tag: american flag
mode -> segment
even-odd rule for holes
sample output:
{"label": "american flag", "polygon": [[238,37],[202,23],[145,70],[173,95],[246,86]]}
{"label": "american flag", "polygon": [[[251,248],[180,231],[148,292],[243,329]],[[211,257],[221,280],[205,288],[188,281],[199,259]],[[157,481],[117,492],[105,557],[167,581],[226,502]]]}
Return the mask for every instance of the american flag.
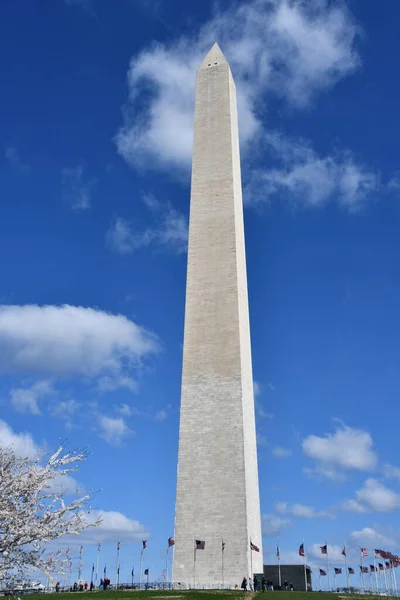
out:
{"label": "american flag", "polygon": [[98,552],[100,552],[101,544],[100,542],[98,545]]}
{"label": "american flag", "polygon": [[278,545],[277,548],[276,554],[277,558],[280,558],[280,550]]}
{"label": "american flag", "polygon": [[143,540],[142,543],[142,548],[143,550],[146,549],[147,544],[147,540]]}
{"label": "american flag", "polygon": [[368,556],[368,552],[366,548],[360,548],[361,556],[365,557]]}
{"label": "american flag", "polygon": [[378,570],[374,565],[370,565],[370,568],[371,572],[374,572]]}
{"label": "american flag", "polygon": [[117,546],[117,550],[119,553],[120,549],[120,541],[118,541]]}
{"label": "american flag", "polygon": [[250,541],[250,547],[252,551],[260,552],[258,551],[260,551],[258,546],[257,546]]}
{"label": "american flag", "polygon": [[380,549],[374,549],[375,558],[382,558],[381,551]]}
{"label": "american flag", "polygon": [[369,573],[369,569],[368,567],[360,566],[360,571],[363,573]]}
{"label": "american flag", "polygon": [[303,557],[305,556],[304,543],[302,543],[299,548],[299,556]]}
{"label": "american flag", "polygon": [[320,576],[326,576],[327,574],[327,572],[325,570],[321,569],[319,569],[319,572]]}
{"label": "american flag", "polygon": [[221,544],[222,552],[224,552],[225,548],[225,542],[222,541],[222,546]]}
{"label": "american flag", "polygon": [[341,554],[344,556],[347,556],[346,551],[346,547],[344,547]]}
{"label": "american flag", "polygon": [[322,546],[320,546],[321,552],[321,554],[323,554],[327,555],[328,553],[328,551],[327,544],[326,544]]}
{"label": "american flag", "polygon": [[384,564],[380,563],[378,563],[379,569],[381,570],[385,570],[385,568]]}
{"label": "american flag", "polygon": [[387,569],[390,568],[391,568],[391,563],[389,561],[385,561],[385,564]]}
{"label": "american flag", "polygon": [[353,568],[349,567],[348,566],[348,570],[349,574],[355,574],[355,572]]}
{"label": "american flag", "polygon": [[205,548],[205,541],[197,540],[195,542],[196,546],[196,550],[204,550]]}
{"label": "american flag", "polygon": [[174,546],[175,545],[175,541],[173,537],[169,537],[168,540],[168,547]]}
{"label": "american flag", "polygon": [[335,574],[337,575],[342,573],[342,569],[340,568],[334,568]]}

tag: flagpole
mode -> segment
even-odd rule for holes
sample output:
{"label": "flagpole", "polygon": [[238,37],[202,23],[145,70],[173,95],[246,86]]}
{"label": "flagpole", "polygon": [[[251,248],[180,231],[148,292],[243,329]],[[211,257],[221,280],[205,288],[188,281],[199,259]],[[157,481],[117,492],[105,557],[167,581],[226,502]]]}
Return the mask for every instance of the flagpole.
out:
{"label": "flagpole", "polygon": [[326,541],[325,539],[325,544],[327,552],[326,554],[327,556],[327,567],[328,581],[328,585],[329,591],[331,591],[330,574],[329,556],[328,551],[328,546]]}
{"label": "flagpole", "polygon": [[139,583],[139,591],[141,588],[142,577],[142,573],[143,555],[144,550],[142,547],[140,558],[140,566]]}
{"label": "flagpole", "polygon": [[376,589],[377,593],[379,590],[378,583],[377,568],[376,564],[376,560],[374,557],[374,569],[375,577]]}
{"label": "flagpole", "polygon": [[118,589],[119,581],[119,564],[120,546],[120,540],[118,540],[117,546],[117,550],[116,569],[116,589]]}
{"label": "flagpole", "polygon": [[65,569],[64,584],[64,588],[66,587],[67,583],[67,571],[69,564],[69,547],[66,551],[66,561],[68,561],[68,567],[66,563],[66,565]]}
{"label": "flagpole", "polygon": [[132,590],[134,586],[134,567],[133,565],[131,572],[132,586]]}
{"label": "flagpole", "polygon": [[82,564],[82,551],[83,547],[81,545],[80,548],[79,560],[78,575],[78,584],[81,580]]}
{"label": "flagpole", "polygon": [[388,586],[387,576],[386,569],[386,562],[387,561],[383,560],[384,572],[385,590],[387,592],[389,591]]}
{"label": "flagpole", "polygon": [[391,578],[393,595],[396,595],[397,590],[396,589],[396,583],[394,569],[394,564],[391,558],[390,560]]}
{"label": "flagpole", "polygon": [[170,547],[168,542],[168,544],[166,552],[166,570],[165,583],[169,582],[168,581],[168,563],[169,547]]}
{"label": "flagpole", "polygon": [[397,595],[397,588],[396,573],[395,569],[394,562],[392,562],[393,579],[394,589],[394,593],[396,597]]}
{"label": "flagpole", "polygon": [[96,561],[96,565],[95,582],[97,586],[98,576],[98,569],[99,565],[100,551],[101,543],[99,543],[98,546],[97,557]]}
{"label": "flagpole", "polygon": [[279,590],[281,587],[281,577],[280,558],[280,538],[278,535],[277,542],[277,551],[278,569],[278,582]]}
{"label": "flagpole", "polygon": [[252,552],[253,552],[252,547],[252,542],[250,538],[250,550],[251,566],[251,572],[250,576],[253,580],[253,569]]}
{"label": "flagpole", "polygon": [[361,562],[360,577],[360,585],[362,592],[364,589],[364,582],[363,563],[363,553],[361,547],[360,550],[360,558]]}
{"label": "flagpole", "polygon": [[322,590],[321,585],[321,572],[319,569],[319,587],[320,591]]}
{"label": "flagpole", "polygon": [[[305,548],[304,541],[304,537],[302,542],[303,544],[303,551],[304,549],[303,556],[303,561],[304,573],[305,587],[305,591],[308,591],[307,579],[306,564]],[[321,584],[320,587],[321,589]]]}
{"label": "flagpole", "polygon": [[221,568],[222,582],[222,586],[224,590],[224,542],[222,538],[221,543]]}
{"label": "flagpole", "polygon": [[347,553],[346,546],[344,543],[344,553],[345,561],[346,575],[348,592],[350,592],[350,584],[348,567],[347,558]]}
{"label": "flagpole", "polygon": [[195,590],[196,582],[196,540],[194,540],[194,588]]}

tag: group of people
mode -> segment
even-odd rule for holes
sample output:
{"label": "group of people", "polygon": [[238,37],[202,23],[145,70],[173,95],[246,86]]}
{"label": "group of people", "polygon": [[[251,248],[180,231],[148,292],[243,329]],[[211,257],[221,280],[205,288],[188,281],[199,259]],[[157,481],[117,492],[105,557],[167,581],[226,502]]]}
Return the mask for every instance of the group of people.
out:
{"label": "group of people", "polygon": [[[87,580],[85,583],[79,582],[81,583],[74,582],[73,586],[71,591],[89,591],[87,590],[93,591],[95,587],[93,581],[91,581],[89,586]],[[57,583],[56,586],[56,592],[59,592],[59,583]]]}
{"label": "group of people", "polygon": [[[260,587],[257,579],[252,580],[252,576],[248,578],[244,577],[241,584],[241,588],[244,592],[248,590],[252,592],[254,591],[258,591]],[[261,589],[264,593],[266,590],[273,591],[274,589],[273,583],[270,579],[268,580],[263,576],[261,580]],[[290,584],[285,580],[283,584],[283,589],[293,591],[294,589],[293,585],[290,581]]]}

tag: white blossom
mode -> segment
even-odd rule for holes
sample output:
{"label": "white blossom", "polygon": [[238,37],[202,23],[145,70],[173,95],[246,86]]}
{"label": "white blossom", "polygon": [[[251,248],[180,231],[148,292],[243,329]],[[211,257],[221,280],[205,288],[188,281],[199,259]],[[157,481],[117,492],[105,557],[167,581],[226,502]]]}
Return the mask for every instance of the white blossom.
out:
{"label": "white blossom", "polygon": [[59,552],[49,554],[46,548],[47,543],[67,535],[77,535],[85,528],[98,525],[101,520],[89,520],[88,515],[91,511],[89,503],[93,494],[89,493],[68,503],[64,500],[66,491],[62,486],[63,476],[77,470],[80,462],[86,460],[88,452],[84,450],[68,451],[61,444],[57,451],[43,462],[39,456],[35,459],[18,457],[12,448],[0,448],[0,582],[4,587],[22,579],[38,569],[48,576],[65,573],[69,565],[69,558]]}

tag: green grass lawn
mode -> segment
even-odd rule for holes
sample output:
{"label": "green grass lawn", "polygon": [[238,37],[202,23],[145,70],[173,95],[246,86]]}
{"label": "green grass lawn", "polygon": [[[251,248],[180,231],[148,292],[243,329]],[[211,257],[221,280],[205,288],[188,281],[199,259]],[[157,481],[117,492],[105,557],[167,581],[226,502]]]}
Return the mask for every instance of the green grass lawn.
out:
{"label": "green grass lawn", "polygon": [[[32,596],[32,600],[75,600],[75,595],[77,600],[128,600],[131,598],[138,600],[138,595],[145,600],[180,600],[212,600],[217,595],[221,596],[221,600],[242,600],[246,598],[249,600],[253,599],[254,593],[245,593],[238,591],[219,591],[173,590],[169,591],[155,590],[137,591],[133,590],[121,591],[114,591],[84,592],[37,595]],[[281,591],[277,592],[257,592],[257,600],[294,600],[309,600],[313,597],[317,600],[339,600],[346,596],[343,594],[335,594],[323,592],[298,592]],[[382,600],[382,597],[376,596],[372,595],[358,595],[352,596],[358,600]]]}

